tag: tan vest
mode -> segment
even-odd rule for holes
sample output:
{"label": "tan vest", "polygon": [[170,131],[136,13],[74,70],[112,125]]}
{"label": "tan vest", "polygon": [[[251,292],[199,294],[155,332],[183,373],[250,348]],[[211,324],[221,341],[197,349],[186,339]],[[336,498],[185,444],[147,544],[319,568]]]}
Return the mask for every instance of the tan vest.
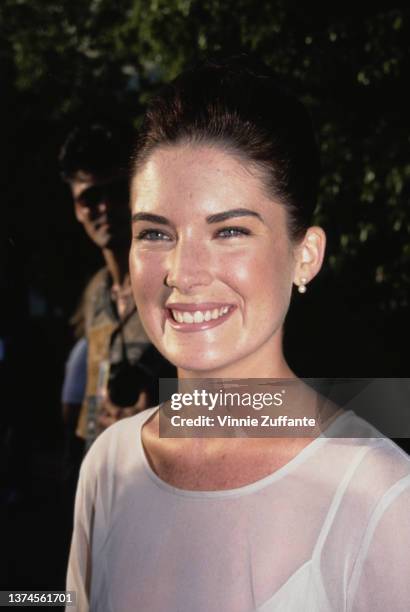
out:
{"label": "tan vest", "polygon": [[110,289],[110,278],[107,270],[103,269],[96,274],[87,286],[84,299],[85,305],[86,334],[88,346],[86,391],[77,426],[76,434],[83,439],[93,439],[99,432],[95,430],[96,414],[101,398],[104,394],[108,377],[110,365],[120,362],[124,357],[124,351],[130,363],[137,363],[144,351],[150,346],[150,342],[141,323],[131,297],[130,304],[124,317],[120,320],[111,302]]}

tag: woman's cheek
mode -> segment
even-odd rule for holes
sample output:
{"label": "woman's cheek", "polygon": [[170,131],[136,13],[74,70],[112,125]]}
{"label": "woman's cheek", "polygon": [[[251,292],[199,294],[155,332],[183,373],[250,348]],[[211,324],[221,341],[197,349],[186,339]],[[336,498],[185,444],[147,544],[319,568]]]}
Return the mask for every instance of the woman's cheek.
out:
{"label": "woman's cheek", "polygon": [[135,300],[138,308],[141,309],[147,305],[154,302],[158,304],[161,300],[162,294],[164,287],[163,283],[164,275],[162,259],[161,255],[140,250],[133,249],[130,255],[130,267],[131,281]]}
{"label": "woman's cheek", "polygon": [[252,249],[243,248],[239,251],[234,251],[224,254],[222,261],[224,262],[225,268],[229,273],[240,281],[245,282],[252,278],[253,275],[258,273],[254,266],[258,264],[258,259]]}
{"label": "woman's cheek", "polygon": [[266,291],[268,278],[272,283],[273,267],[267,253],[255,253],[255,250],[249,249],[240,253],[232,254],[225,262],[227,274],[231,282],[235,284],[240,291],[253,292]]}
{"label": "woman's cheek", "polygon": [[233,254],[226,263],[226,278],[228,283],[242,297],[246,318],[257,311],[259,316],[269,319],[283,319],[288,309],[292,287],[293,269],[293,261],[286,248],[266,249],[250,249],[244,252]]}

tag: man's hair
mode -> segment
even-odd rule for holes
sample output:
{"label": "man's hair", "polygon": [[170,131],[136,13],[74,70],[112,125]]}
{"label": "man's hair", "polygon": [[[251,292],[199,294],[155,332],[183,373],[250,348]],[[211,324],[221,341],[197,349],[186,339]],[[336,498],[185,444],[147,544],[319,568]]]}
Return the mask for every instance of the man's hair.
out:
{"label": "man's hair", "polygon": [[111,174],[128,174],[131,148],[133,137],[133,129],[129,128],[96,124],[83,127],[76,127],[68,135],[60,151],[59,159],[61,178],[67,182],[73,181],[79,171],[101,177]]}

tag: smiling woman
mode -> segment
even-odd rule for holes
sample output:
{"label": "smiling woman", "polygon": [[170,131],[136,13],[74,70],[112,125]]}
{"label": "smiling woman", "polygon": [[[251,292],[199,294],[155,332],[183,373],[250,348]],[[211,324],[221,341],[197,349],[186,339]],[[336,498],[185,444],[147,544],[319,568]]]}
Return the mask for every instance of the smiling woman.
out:
{"label": "smiling woman", "polygon": [[[326,430],[298,436],[288,431],[281,437],[159,437],[159,409],[152,409],[108,429],[95,443],[82,466],[68,576],[68,588],[77,591],[79,610],[116,611],[188,611],[208,612],[287,611],[291,612],[405,610],[410,599],[409,573],[410,525],[410,466],[404,454],[363,420],[328,403],[322,413]],[[315,204],[318,179],[317,151],[309,118],[301,104],[278,88],[268,70],[242,59],[216,65],[207,64],[180,76],[150,104],[139,138],[134,160],[131,197],[133,236],[130,252],[130,271],[135,301],[147,334],[161,353],[177,367],[181,385],[197,380],[278,379],[296,384],[299,392],[287,395],[287,414],[278,417],[282,425],[299,415],[310,422],[318,413],[319,395],[297,380],[282,351],[282,332],[294,285],[302,293],[320,269],[325,251],[325,231],[309,222]]]}
{"label": "smiling woman", "polygon": [[[293,280],[297,281],[301,265],[298,261],[301,244],[293,245],[288,233],[285,208],[266,193],[260,178],[250,173],[243,162],[215,145],[179,144],[172,148],[156,149],[135,177],[132,201],[134,216],[134,238],[130,256],[131,276],[139,312],[145,328],[158,349],[180,368],[180,377],[241,377],[246,371],[248,377],[286,377],[290,375],[280,350],[282,325],[289,304]],[[306,250],[313,251],[309,271],[303,275],[312,277],[318,268],[324,242],[321,228],[311,228],[306,239]],[[319,248],[312,249],[307,238],[317,236]]]}

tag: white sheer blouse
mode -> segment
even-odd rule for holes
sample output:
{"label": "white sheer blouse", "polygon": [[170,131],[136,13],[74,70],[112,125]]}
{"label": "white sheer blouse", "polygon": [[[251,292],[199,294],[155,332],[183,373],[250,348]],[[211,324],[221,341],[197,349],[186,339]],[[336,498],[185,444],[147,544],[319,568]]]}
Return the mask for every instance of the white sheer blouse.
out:
{"label": "white sheer blouse", "polygon": [[[378,437],[378,432],[351,412],[346,412],[332,423],[327,433],[341,437],[317,437],[285,466],[255,483],[231,490],[206,492],[177,489],[162,481],[149,466],[141,441],[141,426],[153,413],[155,408],[111,426],[93,445],[82,466],[76,500],[74,528],[66,588],[77,592],[77,610],[99,612],[279,612],[378,612],[408,612],[410,608],[410,459],[393,442]],[[351,431],[364,436],[350,439]]]}

